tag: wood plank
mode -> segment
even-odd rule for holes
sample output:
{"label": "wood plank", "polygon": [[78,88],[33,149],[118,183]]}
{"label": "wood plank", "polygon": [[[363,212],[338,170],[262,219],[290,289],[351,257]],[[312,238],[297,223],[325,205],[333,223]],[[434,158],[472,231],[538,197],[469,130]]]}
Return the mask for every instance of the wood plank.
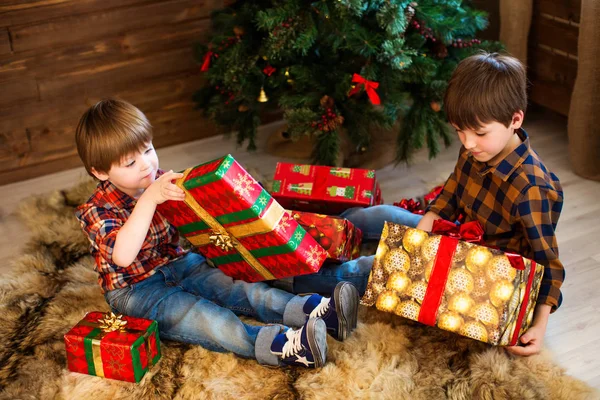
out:
{"label": "wood plank", "polygon": [[555,84],[554,82],[549,82],[541,80],[532,80],[530,99],[531,101],[548,108],[563,115],[567,116],[569,110],[570,100],[572,93],[572,89],[565,86]]}
{"label": "wood plank", "polygon": [[39,80],[40,99],[45,101],[62,96],[88,97],[101,93],[112,92],[132,84],[136,84],[146,80],[151,80],[163,76],[170,76],[199,69],[193,57],[192,48],[184,48],[141,57],[133,58],[123,62],[117,62],[105,65],[95,66],[77,71],[59,75],[53,78]]}
{"label": "wood plank", "polygon": [[8,29],[0,29],[0,55],[9,54],[13,51],[12,50]]}
{"label": "wood plank", "polygon": [[0,132],[0,163],[11,159],[15,158],[16,155],[23,154],[30,150],[29,141],[25,130],[5,132]]}
{"label": "wood plank", "polygon": [[35,22],[48,20],[66,16],[94,12],[141,3],[148,0],[46,0],[24,1],[18,0],[9,5],[5,0],[0,7],[0,26],[11,26],[29,24]]}
{"label": "wood plank", "polygon": [[205,40],[210,31],[210,19],[198,19],[175,25],[157,26],[102,39],[98,41],[92,41],[40,52],[40,48],[8,56],[0,57],[0,80],[30,75],[40,78],[52,77],[62,73],[73,71],[91,66],[98,66],[125,61],[135,55],[145,55],[157,53],[170,49],[189,48],[196,42]]}
{"label": "wood plank", "polygon": [[23,102],[35,100],[39,98],[37,82],[33,78],[26,79],[12,80],[0,82],[0,86],[3,94],[0,97],[0,107],[23,103]]}
{"label": "wood plank", "polygon": [[539,79],[573,88],[577,74],[577,61],[561,55],[553,53],[538,47],[531,46],[529,49],[528,64],[529,73],[537,79]]}
{"label": "wood plank", "polygon": [[578,27],[556,21],[547,18],[539,17],[533,18],[530,31],[529,42],[535,45],[544,45],[564,52],[570,54],[577,55],[578,39],[579,31]]}
{"label": "wood plank", "polygon": [[575,22],[580,22],[581,0],[534,0],[534,13],[544,13]]}
{"label": "wood plank", "polygon": [[3,132],[54,123],[66,118],[74,117],[78,119],[87,107],[106,97],[117,97],[128,101],[143,110],[155,109],[162,105],[190,99],[193,93],[201,87],[205,77],[196,70],[184,73],[150,79],[138,83],[134,83],[115,89],[110,88],[105,90],[99,89],[89,96],[69,97],[63,98],[60,105],[52,101],[39,101],[9,108],[0,109],[0,132]]}
{"label": "wood plank", "polygon": [[205,0],[176,0],[167,2],[153,3],[111,10],[105,12],[72,16],[43,22],[33,25],[17,26],[9,28],[12,36],[13,51],[20,52],[36,48],[57,47],[75,43],[82,43],[104,37],[153,26],[172,24],[179,24],[185,21],[206,17],[210,14],[212,2]]}

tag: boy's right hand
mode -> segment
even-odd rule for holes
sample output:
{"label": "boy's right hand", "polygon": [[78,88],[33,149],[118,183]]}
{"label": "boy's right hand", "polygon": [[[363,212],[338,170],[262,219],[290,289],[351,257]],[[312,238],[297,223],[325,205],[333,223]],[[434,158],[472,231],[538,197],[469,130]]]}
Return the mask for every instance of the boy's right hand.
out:
{"label": "boy's right hand", "polygon": [[161,204],[168,200],[183,201],[185,198],[185,192],[171,181],[184,177],[182,173],[178,173],[171,171],[166,172],[152,183],[146,190],[143,195],[156,204],[156,205]]}

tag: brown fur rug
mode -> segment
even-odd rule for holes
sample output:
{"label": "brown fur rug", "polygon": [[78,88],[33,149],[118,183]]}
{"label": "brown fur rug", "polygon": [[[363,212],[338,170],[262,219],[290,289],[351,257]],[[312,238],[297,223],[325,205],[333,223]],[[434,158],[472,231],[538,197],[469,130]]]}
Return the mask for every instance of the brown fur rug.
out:
{"label": "brown fur rug", "polygon": [[328,364],[319,370],[265,368],[252,360],[242,359],[230,354],[213,353],[200,347],[163,341],[163,358],[138,385],[68,372],[66,364],[63,336],[89,310],[109,310],[98,288],[92,259],[88,254],[88,245],[73,215],[73,207],[84,201],[93,188],[88,182],[72,189],[33,199],[22,206],[21,213],[33,234],[24,255],[15,261],[14,273],[0,280],[0,399],[7,399],[259,399],[447,399],[596,399],[599,394],[583,382],[565,374],[552,360],[547,352],[528,358],[516,358],[499,349],[371,309],[362,308],[357,330],[345,343],[329,341]]}

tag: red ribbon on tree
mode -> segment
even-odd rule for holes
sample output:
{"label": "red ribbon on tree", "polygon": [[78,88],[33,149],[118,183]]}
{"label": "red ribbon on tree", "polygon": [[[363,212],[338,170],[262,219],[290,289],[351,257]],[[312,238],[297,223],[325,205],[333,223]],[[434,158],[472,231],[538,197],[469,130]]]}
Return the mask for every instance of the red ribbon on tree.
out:
{"label": "red ribbon on tree", "polygon": [[277,69],[271,66],[272,65],[268,65],[263,69],[263,73],[270,77],[276,70]]}
{"label": "red ribbon on tree", "polygon": [[397,202],[393,203],[393,205],[398,207],[403,208],[412,213],[420,215],[424,214],[424,210],[420,209],[421,207],[421,203],[412,199],[403,199],[399,202]]}
{"label": "red ribbon on tree", "polygon": [[360,85],[363,85],[366,92],[369,98],[373,105],[380,105],[380,98],[375,89],[378,89],[379,83],[374,81],[370,81],[355,73],[351,81],[357,85],[348,93],[348,96],[352,96],[360,91]]}
{"label": "red ribbon on tree", "polygon": [[205,55],[201,69],[202,72],[206,72],[209,69],[212,56],[218,57],[218,54],[217,54],[210,50],[209,49]]}

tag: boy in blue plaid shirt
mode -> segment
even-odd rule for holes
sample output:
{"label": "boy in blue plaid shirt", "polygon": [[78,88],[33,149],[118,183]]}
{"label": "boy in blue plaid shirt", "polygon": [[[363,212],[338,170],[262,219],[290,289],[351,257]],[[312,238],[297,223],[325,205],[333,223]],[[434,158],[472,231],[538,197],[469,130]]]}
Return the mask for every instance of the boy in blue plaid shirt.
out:
{"label": "boy in blue plaid shirt", "polygon": [[565,275],[563,266],[558,258],[558,248],[555,231],[563,203],[563,192],[559,180],[544,164],[538,155],[531,147],[527,133],[521,128],[527,104],[525,67],[516,59],[505,55],[483,53],[466,58],[460,62],[449,83],[444,100],[444,106],[448,120],[456,130],[462,145],[454,171],[447,180],[441,193],[428,207],[417,228],[429,231],[435,219],[456,220],[459,214],[464,213],[467,221],[478,220],[485,229],[485,244],[520,254],[544,265],[544,274],[532,326],[520,339],[522,346],[508,347],[509,352],[520,355],[537,354],[541,349],[549,315],[559,307],[562,301],[561,286]]}

